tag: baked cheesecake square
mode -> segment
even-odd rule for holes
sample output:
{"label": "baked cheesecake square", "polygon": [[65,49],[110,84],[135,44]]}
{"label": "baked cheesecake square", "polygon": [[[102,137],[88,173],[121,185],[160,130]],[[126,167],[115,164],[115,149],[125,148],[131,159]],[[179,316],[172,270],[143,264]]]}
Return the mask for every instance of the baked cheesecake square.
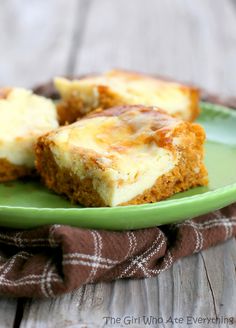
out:
{"label": "baked cheesecake square", "polygon": [[56,107],[51,100],[35,95],[29,90],[18,88],[1,88],[0,91],[0,182],[8,181],[33,174],[35,170],[34,161],[34,146],[37,139],[40,135],[58,127],[58,123]]}
{"label": "baked cheesecake square", "polygon": [[62,99],[57,106],[61,124],[70,123],[94,110],[98,108],[105,109],[115,106],[122,105],[135,105],[156,106],[163,109],[168,113],[176,116],[184,120],[192,121],[199,115],[199,90],[182,84],[161,80],[145,75],[126,71],[116,70],[112,70],[101,75],[86,77],[75,80],[70,80],[63,78],[55,78],[55,87],[59,92]]}
{"label": "baked cheesecake square", "polygon": [[133,106],[121,106],[94,113],[70,125],[59,128],[40,137],[36,146],[36,166],[47,187],[59,194],[65,195],[73,202],[82,204],[86,206],[113,206],[156,202],[166,198],[178,192],[186,190],[192,187],[207,185],[207,172],[203,162],[205,133],[200,125],[180,120],[155,107]]}

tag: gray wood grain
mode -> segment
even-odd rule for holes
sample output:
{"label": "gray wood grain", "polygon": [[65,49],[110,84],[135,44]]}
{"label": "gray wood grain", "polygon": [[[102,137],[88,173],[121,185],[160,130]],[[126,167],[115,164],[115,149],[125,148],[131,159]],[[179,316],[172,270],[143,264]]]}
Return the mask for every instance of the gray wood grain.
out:
{"label": "gray wood grain", "polygon": [[53,76],[58,75],[65,74],[69,64],[68,63],[70,51],[73,41],[73,34],[77,24],[78,12],[82,6],[81,2],[74,0],[52,0],[48,1],[30,0],[2,0],[0,4],[0,52],[1,56],[0,65],[0,86],[9,85],[26,86],[30,87],[33,83],[43,82]]}
{"label": "gray wood grain", "polygon": [[[84,286],[73,293],[52,300],[28,301],[20,328],[28,328],[33,327],[37,328],[66,327],[103,327],[106,321],[104,317],[127,318],[149,316],[159,317],[164,323],[149,325],[149,327],[177,327],[177,324],[166,323],[167,320],[183,317],[184,323],[180,327],[187,327],[187,316],[212,318],[219,317],[231,317],[236,316],[236,277],[235,273],[236,259],[236,243],[233,239],[225,243],[190,257],[186,257],[174,264],[172,268],[156,277],[149,279],[118,281],[111,283],[102,283]],[[106,327],[115,327],[109,318]],[[141,324],[130,324],[129,327],[145,327]],[[199,325],[199,327],[211,327],[210,325]],[[215,327],[222,327],[222,325],[211,325]]]}
{"label": "gray wood grain", "polygon": [[[29,86],[55,75],[101,71],[114,67],[118,67],[159,74],[196,83],[212,91],[233,95],[236,89],[235,59],[236,55],[236,7],[234,1],[208,0],[189,1],[185,0],[118,0],[53,0],[49,1],[31,0],[1,0],[0,5],[0,85],[12,85]],[[184,317],[185,322],[181,327],[186,327],[186,315],[197,317],[236,316],[236,244],[235,239],[193,256],[180,260],[169,270],[152,279],[118,281],[108,284],[102,283],[85,286],[74,292],[51,300],[28,300],[25,307],[21,327],[102,327],[105,323],[104,316],[123,317],[128,316],[139,317],[143,315],[163,318],[163,319]],[[0,301],[0,327],[12,327],[16,306],[16,301],[3,298]],[[148,327],[180,327],[177,323],[173,324],[162,323]],[[128,327],[144,327],[141,325],[135,324]],[[199,328],[212,326],[200,324]]]}
{"label": "gray wood grain", "polygon": [[17,300],[4,297],[1,297],[0,300],[0,328],[6,328],[13,327],[16,311],[17,304]]}
{"label": "gray wood grain", "polygon": [[176,79],[189,81],[205,87],[210,91],[215,91],[227,95],[234,95],[236,90],[236,63],[235,59],[236,49],[236,12],[233,1],[207,0],[190,1],[186,0],[151,0],[147,1],[141,0],[102,0],[93,2],[89,15],[86,21],[85,34],[83,40],[83,46],[78,49],[76,72],[101,71],[116,67],[124,68],[170,76]]}

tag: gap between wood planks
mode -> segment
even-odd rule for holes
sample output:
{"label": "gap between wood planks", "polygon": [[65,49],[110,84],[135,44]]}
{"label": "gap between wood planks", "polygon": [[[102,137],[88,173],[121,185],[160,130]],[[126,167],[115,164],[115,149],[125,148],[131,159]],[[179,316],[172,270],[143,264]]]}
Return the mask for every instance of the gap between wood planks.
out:
{"label": "gap between wood planks", "polygon": [[17,328],[20,327],[21,322],[23,317],[24,309],[24,307],[26,303],[27,299],[25,298],[18,298],[17,303],[17,305],[15,317],[13,325],[13,328]]}
{"label": "gap between wood planks", "polygon": [[[75,73],[76,63],[76,59],[78,55],[78,53],[82,45],[83,38],[86,27],[86,24],[89,11],[91,3],[91,0],[87,0],[83,2],[82,3],[78,2],[77,9],[76,19],[74,23],[74,27],[72,35],[70,50],[69,52],[67,66],[66,70],[66,74],[70,76],[74,74]],[[80,15],[79,10],[83,11],[83,15]]]}
{"label": "gap between wood planks", "polygon": [[210,290],[212,298],[212,299],[214,310],[215,317],[218,317],[216,306],[216,302],[214,293],[213,289],[209,275],[207,268],[207,267],[204,256],[201,251],[199,254],[202,259],[206,275],[207,281],[209,285]]}

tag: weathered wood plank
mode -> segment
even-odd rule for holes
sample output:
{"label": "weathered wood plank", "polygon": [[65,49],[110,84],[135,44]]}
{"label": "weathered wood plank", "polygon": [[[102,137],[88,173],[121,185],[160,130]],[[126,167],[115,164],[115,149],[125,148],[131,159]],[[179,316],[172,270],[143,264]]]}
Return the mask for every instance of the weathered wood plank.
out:
{"label": "weathered wood plank", "polygon": [[[236,319],[236,240],[232,238],[232,240],[228,242],[230,248],[226,248],[218,246],[211,249],[206,253],[203,253],[203,258],[204,262],[205,270],[207,274],[207,278],[210,285],[211,294],[215,305],[215,312],[218,317],[233,317]],[[218,262],[218,258],[222,258],[222,260]],[[219,288],[220,285],[223,288]]]}
{"label": "weathered wood plank", "polygon": [[148,3],[142,0],[102,0],[93,2],[87,22],[82,47],[78,50],[77,58],[76,73],[80,72],[84,73],[90,71],[94,72],[106,70],[114,67],[118,67],[170,76],[176,79],[193,82],[206,88],[210,91],[220,92],[224,94],[234,95],[236,87],[236,77],[234,73],[236,69],[235,55],[236,51],[236,10],[231,1],[227,0],[223,4],[221,0],[200,0],[196,2],[185,0],[149,0]]}
{"label": "weathered wood plank", "polygon": [[[71,294],[66,295],[53,300],[42,300],[29,302],[26,307],[20,328],[28,328],[33,327],[37,328],[66,327],[102,327],[106,322],[105,317],[120,318],[124,324],[125,317],[127,322],[132,319],[144,316],[159,318],[159,326],[153,318],[153,324],[149,327],[171,327],[166,322],[182,317],[187,324],[187,316],[215,318],[216,316],[231,317],[236,315],[235,267],[236,262],[232,255],[235,251],[236,245],[235,239],[196,255],[180,260],[169,270],[152,279],[117,281],[109,284],[103,283],[85,286]],[[108,318],[106,327],[114,327],[114,320]],[[137,322],[129,325],[131,327],[145,326]]]}
{"label": "weathered wood plank", "polygon": [[[84,0],[53,0],[44,2],[25,0],[3,0],[0,6],[0,48],[2,60],[0,64],[1,79],[0,84],[15,84],[28,86],[57,74],[74,73],[82,73],[90,71],[100,71],[114,67],[120,67],[171,76],[177,79],[195,82],[211,90],[231,95],[235,91],[236,81],[235,70],[236,36],[236,12],[233,2],[226,0],[223,6],[221,1],[200,0],[196,3],[185,0],[151,0],[147,2],[142,0],[90,0],[90,9]],[[168,271],[153,279],[121,281],[105,284],[88,285],[70,294],[51,300],[33,300],[26,303],[21,327],[102,327],[105,323],[104,316],[122,317],[131,316],[136,317],[153,315],[167,320],[169,316],[186,318],[187,314],[196,317],[230,316],[235,315],[236,293],[235,271],[236,261],[236,244],[234,239],[227,243],[216,247],[197,255],[179,261]],[[14,301],[3,299],[0,303],[0,322],[12,324],[14,320],[10,321]],[[161,323],[155,327],[171,327]]]}
{"label": "weathered wood plank", "polygon": [[34,83],[45,81],[55,75],[65,74],[68,67],[69,54],[73,41],[73,33],[77,23],[77,13],[80,9],[76,0],[53,0],[49,1],[25,0],[20,1],[16,0],[3,0],[0,5],[0,50],[1,54],[0,69],[1,74],[0,85],[30,86]]}
{"label": "weathered wood plank", "polygon": [[15,318],[16,311],[17,305],[17,300],[4,297],[0,297],[0,328],[9,328],[13,327],[14,322]]}

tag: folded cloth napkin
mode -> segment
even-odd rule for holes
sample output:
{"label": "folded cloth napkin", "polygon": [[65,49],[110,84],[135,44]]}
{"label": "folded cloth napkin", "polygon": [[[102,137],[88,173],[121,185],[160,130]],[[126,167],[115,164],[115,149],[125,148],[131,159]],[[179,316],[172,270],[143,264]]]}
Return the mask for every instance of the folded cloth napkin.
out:
{"label": "folded cloth napkin", "polygon": [[236,203],[218,211],[176,224],[133,231],[125,231],[124,232],[82,229],[68,226],[58,225],[46,226],[39,228],[25,231],[0,228],[0,294],[19,297],[53,297],[73,290],[84,284],[102,281],[109,281],[122,278],[139,278],[155,276],[167,269],[179,258],[195,253],[236,236]]}
{"label": "folded cloth napkin", "polygon": [[221,210],[178,224],[139,230],[122,232],[82,229],[68,226],[54,225],[31,230],[19,231],[0,228],[0,293],[20,297],[51,297],[71,291],[87,283],[102,281],[109,281],[121,278],[139,278],[155,276],[167,269],[179,258],[195,253],[224,241],[236,235],[236,203]]}

